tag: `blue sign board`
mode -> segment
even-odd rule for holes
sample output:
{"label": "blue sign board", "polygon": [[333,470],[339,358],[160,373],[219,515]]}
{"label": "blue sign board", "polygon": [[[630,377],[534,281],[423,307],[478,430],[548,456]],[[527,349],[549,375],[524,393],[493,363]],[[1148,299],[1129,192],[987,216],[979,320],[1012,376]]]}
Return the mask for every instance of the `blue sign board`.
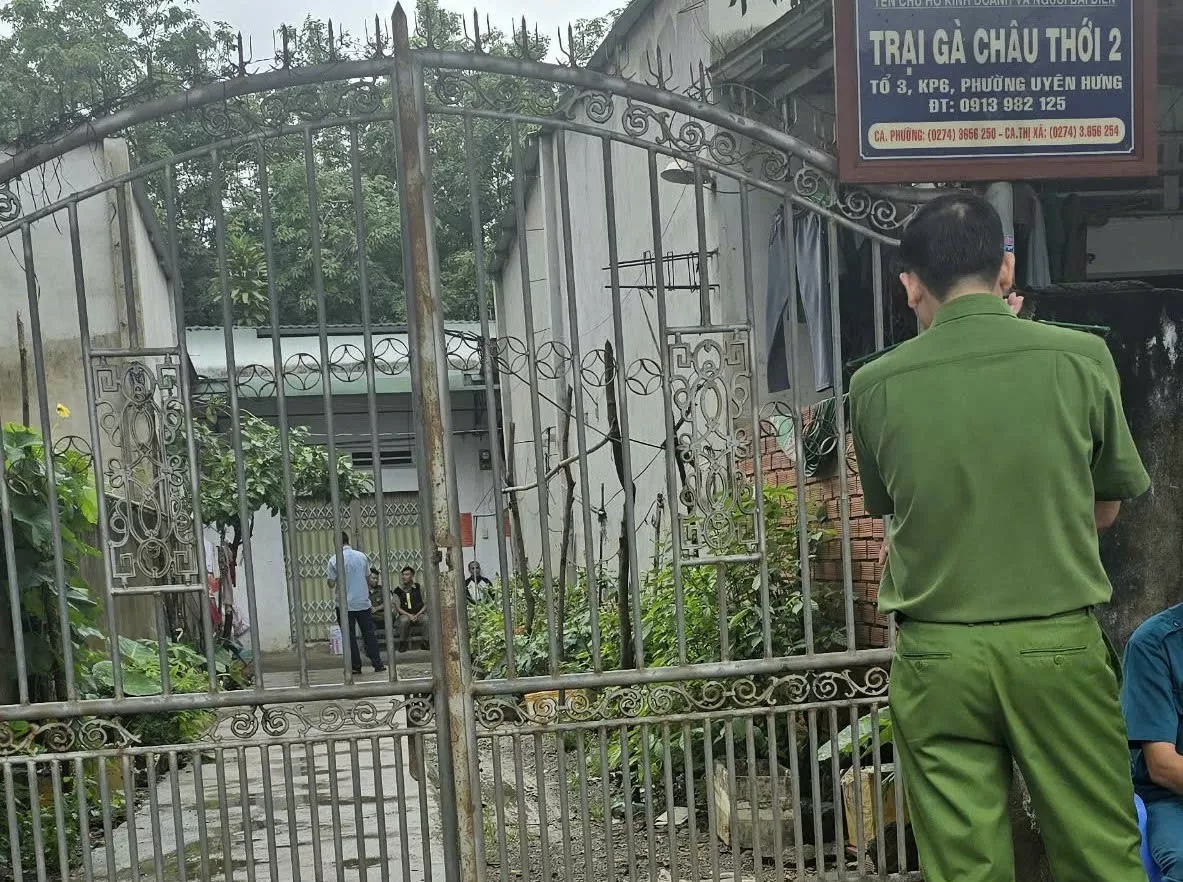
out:
{"label": "blue sign board", "polygon": [[[857,112],[857,155],[859,164],[889,164],[903,160],[935,160],[1132,157],[1142,152],[1139,97],[1141,36],[1134,9],[1139,0],[847,0],[846,21],[853,17],[854,64],[843,96],[856,106],[839,109]],[[839,150],[848,151],[856,145],[842,142]]]}

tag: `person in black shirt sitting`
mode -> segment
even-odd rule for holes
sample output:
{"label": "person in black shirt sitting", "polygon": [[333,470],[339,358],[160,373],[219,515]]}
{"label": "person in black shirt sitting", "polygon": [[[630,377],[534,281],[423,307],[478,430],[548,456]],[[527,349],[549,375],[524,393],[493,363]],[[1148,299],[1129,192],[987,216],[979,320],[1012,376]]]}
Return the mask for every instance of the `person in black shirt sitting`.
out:
{"label": "person in black shirt sitting", "polygon": [[405,651],[409,648],[408,643],[411,629],[414,624],[423,623],[425,629],[428,616],[421,586],[415,580],[415,570],[408,565],[402,571],[402,583],[394,592],[398,617],[398,628],[400,651]]}

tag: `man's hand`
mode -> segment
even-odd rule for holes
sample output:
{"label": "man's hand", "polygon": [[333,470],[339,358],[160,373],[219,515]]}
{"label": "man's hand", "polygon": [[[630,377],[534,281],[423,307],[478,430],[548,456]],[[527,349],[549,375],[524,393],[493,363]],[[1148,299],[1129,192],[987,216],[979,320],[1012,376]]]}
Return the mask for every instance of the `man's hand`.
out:
{"label": "man's hand", "polygon": [[1014,315],[1018,316],[1021,311],[1024,304],[1025,299],[1022,295],[1012,292],[1007,296],[1006,301],[1008,306]]}
{"label": "man's hand", "polygon": [[882,570],[886,565],[889,553],[889,541],[885,539],[880,548],[878,556],[878,565]]}

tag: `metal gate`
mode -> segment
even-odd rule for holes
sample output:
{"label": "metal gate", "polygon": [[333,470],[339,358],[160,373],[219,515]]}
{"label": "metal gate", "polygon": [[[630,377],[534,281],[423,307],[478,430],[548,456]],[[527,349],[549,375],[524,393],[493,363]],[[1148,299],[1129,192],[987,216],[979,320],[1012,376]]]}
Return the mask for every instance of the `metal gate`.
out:
{"label": "metal gate", "polygon": [[[478,33],[466,53],[411,43],[402,11],[368,57],[303,68],[287,63],[130,107],[0,162],[0,236],[17,269],[28,339],[24,394],[0,392],[5,417],[32,425],[5,429],[2,493],[6,601],[1,605],[0,876],[21,879],[719,879],[910,878],[901,790],[890,765],[887,648],[860,642],[866,542],[855,533],[860,491],[847,456],[842,392],[849,339],[884,345],[883,257],[902,218],[891,193],[839,190],[832,158],[785,133],[776,112],[698,76],[676,90],[659,62],[649,82],[483,51]],[[199,526],[216,518],[242,535],[238,594],[247,598],[253,645],[268,600],[255,585],[263,552],[251,535],[252,507],[275,492],[287,521],[319,498],[335,536],[348,523],[350,498],[384,499],[380,468],[369,485],[338,463],[327,331],[342,307],[325,293],[344,247],[329,224],[343,213],[354,241],[356,308],[366,347],[360,372],[378,464],[377,373],[371,337],[379,296],[371,182],[383,175],[378,199],[397,198],[411,374],[432,666],[355,676],[348,660],[322,671],[299,640],[289,666],[242,657],[210,616]],[[275,209],[296,168],[305,199],[301,250],[315,308],[327,446],[294,443],[283,385],[267,430],[242,406],[234,380],[221,400],[195,395],[185,342],[186,275],[207,255],[225,331],[229,378],[243,299],[242,240],[255,235],[263,255],[262,324],[283,324],[279,271],[293,221]],[[499,526],[492,602],[465,604],[461,502],[473,473],[457,453],[454,395],[480,388],[494,488],[483,504]],[[482,335],[475,362],[457,366],[457,336],[445,332],[443,291],[456,272],[440,264],[440,216],[467,215]],[[98,179],[83,179],[105,139],[180,116],[192,122],[192,146]],[[805,259],[827,306],[802,323],[787,309],[778,350],[762,304],[769,277],[801,278]],[[133,598],[154,603],[155,639],[121,640],[121,607]],[[104,579],[87,585],[78,577],[87,525],[97,532]],[[867,255],[868,283],[848,289],[839,261],[848,241]],[[468,156],[463,179],[433,180],[432,166],[449,149]],[[771,397],[765,377],[770,350],[783,354],[790,392]],[[475,141],[494,135],[506,146],[498,167],[479,168]],[[503,192],[505,215],[490,216],[488,178]],[[843,302],[857,287],[867,304],[854,319]],[[834,377],[829,405],[807,392]]]}
{"label": "metal gate", "polygon": [[[337,543],[333,510],[330,503],[312,501],[296,503],[294,522],[283,521],[286,574],[289,586],[298,583],[292,591],[292,600],[299,599],[299,605],[292,605],[292,634],[302,633],[312,640],[323,639],[329,626],[336,623],[337,600],[324,579],[325,564],[335,553]],[[375,567],[395,580],[406,565],[418,570],[423,565],[419,538],[420,514],[417,496],[412,493],[388,493],[383,500],[368,499],[359,501],[345,511],[345,526],[357,547],[367,553]],[[293,619],[300,616],[299,628]]]}

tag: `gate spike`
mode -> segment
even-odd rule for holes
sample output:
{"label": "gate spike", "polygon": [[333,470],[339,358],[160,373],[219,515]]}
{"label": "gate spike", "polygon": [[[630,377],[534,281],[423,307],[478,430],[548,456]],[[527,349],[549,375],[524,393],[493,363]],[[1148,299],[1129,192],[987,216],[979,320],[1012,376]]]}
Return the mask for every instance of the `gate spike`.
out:
{"label": "gate spike", "polygon": [[291,57],[288,28],[286,25],[281,25],[282,41],[282,65],[285,69],[290,67]]}
{"label": "gate spike", "polygon": [[375,51],[376,57],[381,58],[384,54],[382,23],[379,15],[375,14],[374,18],[375,30]]}
{"label": "gate spike", "polygon": [[246,76],[246,70],[243,46],[243,36],[241,31],[239,31],[236,40],[237,55],[238,61],[237,66],[238,76]]}
{"label": "gate spike", "polygon": [[474,45],[476,53],[481,53],[483,52],[479,20],[479,11],[474,7],[473,14],[474,38]]}
{"label": "gate spike", "polygon": [[328,18],[328,25],[329,56],[331,61],[336,61],[336,48],[333,22],[331,18]]}

